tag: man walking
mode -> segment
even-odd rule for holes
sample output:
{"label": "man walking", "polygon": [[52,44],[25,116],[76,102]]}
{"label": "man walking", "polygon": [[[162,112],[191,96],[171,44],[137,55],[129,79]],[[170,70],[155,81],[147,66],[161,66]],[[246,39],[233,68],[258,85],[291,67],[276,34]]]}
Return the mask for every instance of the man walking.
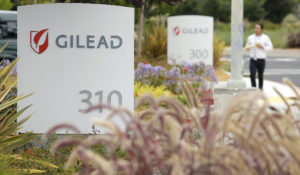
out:
{"label": "man walking", "polygon": [[250,51],[250,62],[249,66],[250,70],[250,75],[251,83],[252,87],[256,87],[256,79],[255,81],[256,75],[256,71],[258,72],[259,84],[259,89],[263,90],[263,76],[266,63],[266,56],[267,58],[266,51],[272,50],[273,48],[272,42],[268,36],[262,33],[263,31],[263,24],[256,24],[255,27],[255,34],[250,35],[247,40],[246,46],[246,50]]}

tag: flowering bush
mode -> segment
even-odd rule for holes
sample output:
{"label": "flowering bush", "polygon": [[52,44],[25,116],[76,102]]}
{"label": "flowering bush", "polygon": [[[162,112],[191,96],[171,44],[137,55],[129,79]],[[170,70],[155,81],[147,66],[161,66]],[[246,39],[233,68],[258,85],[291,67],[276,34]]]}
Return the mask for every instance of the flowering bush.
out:
{"label": "flowering bush", "polygon": [[140,82],[135,82],[134,89],[134,95],[136,98],[140,96],[142,96],[146,94],[150,94],[154,96],[154,97],[169,96],[169,97],[174,95],[169,91],[167,90],[165,86],[161,85],[156,87],[146,84],[144,84]]}
{"label": "flowering bush", "polygon": [[164,73],[166,70],[166,69],[160,66],[157,66],[153,67],[152,65],[144,63],[139,63],[137,68],[135,71],[135,81],[136,81],[150,85],[155,86],[159,86],[163,84],[164,74]]}
{"label": "flowering bush", "polygon": [[153,66],[149,64],[143,63],[139,63],[137,68],[135,71],[135,81],[141,82],[156,87],[162,85],[166,86],[172,92],[177,94],[181,92],[181,89],[179,81],[186,80],[190,81],[193,87],[200,91],[204,89],[208,89],[207,81],[217,83],[218,81],[214,70],[212,66],[207,66],[201,62],[197,64],[182,63],[184,64],[172,67],[169,71],[160,66]]}

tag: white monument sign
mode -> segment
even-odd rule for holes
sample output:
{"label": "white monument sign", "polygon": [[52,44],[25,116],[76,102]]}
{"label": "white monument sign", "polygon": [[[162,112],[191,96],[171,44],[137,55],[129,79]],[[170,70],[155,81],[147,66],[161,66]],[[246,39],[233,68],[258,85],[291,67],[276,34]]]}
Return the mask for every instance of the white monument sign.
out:
{"label": "white monument sign", "polygon": [[168,18],[168,64],[175,64],[173,63],[179,64],[183,62],[194,63],[201,61],[208,65],[213,65],[213,18],[205,16],[190,16],[172,16]]}
{"label": "white monument sign", "polygon": [[[34,104],[26,113],[34,113],[29,121],[24,124],[22,131],[24,132],[33,130],[36,133],[43,133],[56,124],[67,123],[77,126],[83,133],[90,133],[92,130],[91,118],[96,117],[103,118],[108,114],[108,110],[99,110],[86,114],[82,112],[92,106],[99,104],[110,104],[113,106],[121,106],[133,110],[134,105],[134,9],[125,7],[89,4],[49,4],[47,5],[34,5],[18,7],[18,56],[20,56],[20,60],[18,64],[18,95],[25,95],[34,92],[34,95],[18,103],[18,109],[21,109],[29,104]],[[125,126],[121,119],[117,117],[114,121],[121,127]],[[61,131],[62,134],[67,131]]]}

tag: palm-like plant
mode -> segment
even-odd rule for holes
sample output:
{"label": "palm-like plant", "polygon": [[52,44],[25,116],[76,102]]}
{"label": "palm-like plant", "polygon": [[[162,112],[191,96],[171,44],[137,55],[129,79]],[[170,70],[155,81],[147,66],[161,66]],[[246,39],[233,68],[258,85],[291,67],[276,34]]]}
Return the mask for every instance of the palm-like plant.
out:
{"label": "palm-like plant", "polygon": [[[24,161],[22,156],[12,154],[13,150],[31,141],[35,136],[32,132],[29,132],[21,134],[17,134],[18,130],[20,130],[22,124],[28,120],[31,116],[28,116],[18,122],[18,118],[32,105],[29,105],[22,109],[17,112],[15,107],[13,107],[17,102],[33,94],[31,94],[24,96],[12,97],[8,97],[8,95],[15,86],[17,84],[17,80],[16,76],[10,76],[15,67],[19,59],[18,57],[17,59],[7,66],[0,70],[0,163],[0,175],[10,173],[14,174],[18,172],[22,172],[24,170],[16,168],[17,169],[8,168],[8,165],[15,161]],[[42,164],[49,167],[57,168],[56,166],[49,163],[37,160],[33,160],[33,162]],[[45,171],[32,169],[28,171],[30,173],[39,172],[43,172]],[[8,44],[8,41],[0,50],[0,54]]]}
{"label": "palm-like plant", "polygon": [[[10,76],[17,63],[19,59],[18,57],[17,59],[7,66],[0,70],[0,111],[2,112],[0,115],[0,153],[8,153],[14,149],[30,141],[34,137],[31,132],[26,133],[17,135],[16,133],[20,128],[23,123],[28,120],[30,116],[27,117],[22,120],[17,121],[17,119],[26,109],[30,107],[30,105],[21,110],[16,113],[16,109],[8,110],[7,109],[18,102],[20,100],[29,96],[22,96],[11,99],[4,99],[10,91],[16,84],[17,80],[15,76]],[[7,42],[0,50],[0,54],[8,44]]]}

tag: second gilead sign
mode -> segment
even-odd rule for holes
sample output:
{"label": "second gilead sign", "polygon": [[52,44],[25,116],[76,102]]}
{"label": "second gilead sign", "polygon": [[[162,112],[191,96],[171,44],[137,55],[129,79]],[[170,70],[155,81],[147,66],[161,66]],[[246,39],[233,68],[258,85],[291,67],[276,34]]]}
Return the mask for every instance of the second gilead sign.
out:
{"label": "second gilead sign", "polygon": [[[92,106],[99,104],[110,104],[117,107],[121,106],[125,108],[133,110],[134,100],[133,87],[134,89],[134,10],[131,8],[103,5],[87,4],[52,4],[48,5],[35,5],[18,7],[18,54],[20,58],[18,65],[18,94],[27,94],[35,92],[34,95],[18,103],[19,110],[29,104],[34,104],[26,113],[34,112],[33,116],[23,126],[22,132],[33,130],[36,133],[44,133],[51,127],[60,123],[68,123],[74,125],[84,133],[90,133],[92,129],[91,117],[97,117],[102,118],[107,116],[108,112],[105,110],[99,110],[86,114],[82,113],[87,109]],[[124,123],[119,117],[112,121],[124,129]],[[103,127],[98,129],[103,133]],[[61,131],[62,134],[67,131]]]}
{"label": "second gilead sign", "polygon": [[205,16],[189,16],[173,16],[168,18],[168,64],[175,64],[173,63],[179,64],[183,62],[194,63],[201,61],[208,65],[213,65],[213,18]]}

